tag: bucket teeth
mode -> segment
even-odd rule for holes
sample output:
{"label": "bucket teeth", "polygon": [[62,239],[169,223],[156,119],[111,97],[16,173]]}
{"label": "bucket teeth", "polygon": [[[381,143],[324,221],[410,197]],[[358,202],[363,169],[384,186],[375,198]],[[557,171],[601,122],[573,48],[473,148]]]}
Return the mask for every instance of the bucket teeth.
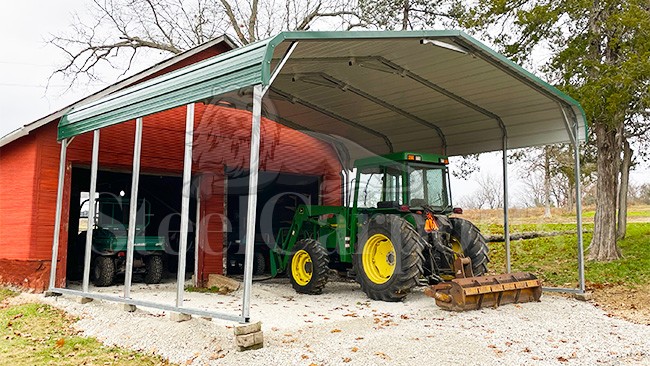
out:
{"label": "bucket teeth", "polygon": [[496,307],[507,304],[521,303],[539,301],[542,293],[541,281],[531,273],[520,272],[516,273],[488,276],[460,278],[431,287],[425,290],[425,294],[434,298],[438,306],[444,309],[454,311],[476,310],[485,307]]}

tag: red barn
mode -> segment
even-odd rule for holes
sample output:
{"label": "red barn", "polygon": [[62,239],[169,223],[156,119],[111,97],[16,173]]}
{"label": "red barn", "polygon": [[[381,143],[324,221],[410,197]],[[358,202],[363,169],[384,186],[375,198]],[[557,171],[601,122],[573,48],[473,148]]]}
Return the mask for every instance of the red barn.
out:
{"label": "red barn", "polygon": [[[69,107],[9,134],[0,140],[0,283],[21,286],[41,291],[47,289],[52,251],[60,146],[57,140],[57,125]],[[250,111],[232,108],[228,103],[196,103],[192,173],[193,189],[190,219],[199,233],[192,258],[196,263],[194,270],[199,284],[204,282],[209,274],[224,272],[227,262],[224,256],[226,243],[238,240],[240,208],[239,198],[247,192],[247,174],[250,144]],[[260,209],[289,190],[310,203],[340,205],[342,200],[341,166],[333,148],[327,143],[267,119],[263,119],[260,152]],[[151,203],[157,231],[173,236],[180,210],[185,124],[185,108],[181,107],[144,117],[143,124],[140,191]],[[77,240],[83,192],[88,190],[93,133],[77,136],[68,147],[67,154],[57,279],[61,287],[72,273],[66,264],[72,262],[67,248]],[[134,120],[102,129],[100,141],[98,191],[117,194],[121,191],[129,191],[135,127]],[[78,102],[87,103],[127,87],[229,50],[234,46],[225,36],[168,60]],[[291,209],[285,212],[271,211],[274,219],[290,217]],[[258,235],[265,231],[258,227]]]}

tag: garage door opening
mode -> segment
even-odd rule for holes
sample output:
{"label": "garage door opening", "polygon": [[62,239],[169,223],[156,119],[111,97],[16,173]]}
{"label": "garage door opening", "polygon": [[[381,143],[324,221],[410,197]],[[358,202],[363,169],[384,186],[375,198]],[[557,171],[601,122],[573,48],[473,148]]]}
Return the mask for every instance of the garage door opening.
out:
{"label": "garage door opening", "polygon": [[[269,272],[269,245],[275,242],[275,237],[280,229],[290,227],[297,207],[302,204],[307,205],[316,205],[320,203],[320,183],[322,178],[318,176],[302,175],[264,171],[259,171],[259,178],[257,206],[255,233],[255,248],[254,275],[261,275]],[[229,274],[242,274],[244,259],[244,241],[246,225],[249,173],[238,169],[226,169],[227,183],[227,198],[225,202],[227,217],[231,225],[231,229],[226,235],[227,251],[225,272]]]}
{"label": "garage door opening", "polygon": [[[95,284],[106,285],[123,282],[123,270],[125,259],[124,251],[119,250],[120,242],[126,240],[128,224],[128,208],[131,201],[128,196],[131,189],[131,172],[127,173],[103,170],[98,171],[96,199],[91,200],[88,193],[90,184],[90,170],[84,167],[73,167],[72,172],[68,240],[68,249],[66,275],[68,282],[82,280],[89,205],[94,202],[96,210],[92,252],[90,278]],[[155,277],[159,274],[150,274],[150,269],[160,274],[163,279],[177,273],[180,224],[182,178],[173,176],[141,174],[138,197],[138,213],[136,223],[136,257],[134,261],[134,274],[138,274],[136,280],[147,282],[157,282]],[[190,201],[190,220],[189,224],[186,272],[193,273],[195,252],[194,237],[194,220],[196,209],[196,202],[194,193]],[[114,265],[113,280],[97,278],[101,272],[97,267],[105,260],[97,258],[105,256],[113,257],[108,261]],[[115,244],[111,248],[110,241]]]}

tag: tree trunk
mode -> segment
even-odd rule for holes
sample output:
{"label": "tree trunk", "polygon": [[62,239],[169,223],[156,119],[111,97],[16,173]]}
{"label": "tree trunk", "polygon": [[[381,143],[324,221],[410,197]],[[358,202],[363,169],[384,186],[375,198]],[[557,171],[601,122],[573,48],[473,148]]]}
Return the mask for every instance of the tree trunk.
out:
{"label": "tree trunk", "polygon": [[618,215],[617,236],[617,240],[620,240],[626,237],[627,215],[627,200],[629,184],[629,174],[632,158],[632,150],[627,139],[623,138],[623,157],[620,171],[621,173],[621,178],[618,199]]}
{"label": "tree trunk", "polygon": [[616,243],[616,207],[618,178],[620,159],[620,143],[618,143],[617,129],[608,127],[603,123],[595,122],[593,125],[596,137],[597,159],[597,172],[598,176],[597,183],[596,208],[593,237],[589,249],[588,258],[592,260],[601,261],[615,260],[621,258],[621,253]]}
{"label": "tree trunk", "polygon": [[408,28],[409,22],[410,4],[410,0],[404,0],[403,14],[402,21],[402,30],[407,30]]}
{"label": "tree trunk", "polygon": [[550,154],[548,146],[544,148],[544,158],[545,156],[544,165],[544,205],[545,209],[544,213],[544,217],[549,218],[551,217],[551,182],[550,159]]}

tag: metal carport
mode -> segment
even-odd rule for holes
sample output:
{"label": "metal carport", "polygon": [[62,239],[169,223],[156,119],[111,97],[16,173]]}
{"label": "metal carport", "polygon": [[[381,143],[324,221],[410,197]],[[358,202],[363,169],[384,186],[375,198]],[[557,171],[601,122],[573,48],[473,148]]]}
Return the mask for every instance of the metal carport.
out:
{"label": "metal carport", "polygon": [[[461,31],[435,31],[381,32],[285,32],[273,37],[217,56],[126,89],[70,111],[60,122],[58,136],[61,141],[61,177],[63,172],[67,142],[75,136],[93,130],[98,144],[100,128],[136,119],[136,142],[134,150],[133,187],[131,197],[137,197],[137,184],[141,123],[143,116],[187,104],[186,140],[181,238],[186,238],[187,229],[194,102],[236,99],[252,94],[252,130],[250,156],[250,177],[246,240],[246,258],[242,314],[237,316],[215,313],[211,316],[248,321],[251,297],[253,241],[260,134],[261,114],[293,128],[328,136],[347,148],[342,166],[349,167],[350,160],[369,155],[408,150],[458,155],[501,150],[503,155],[504,197],[504,223],[507,271],[511,271],[508,214],[507,149],[558,143],[572,143],[575,147],[576,176],[579,174],[579,142],[586,138],[586,119],[579,103]],[[88,292],[89,257],[87,256],[83,292],[54,288],[60,223],[63,182],[59,179],[50,287],[51,292],[74,293],[90,297],[96,296]],[[579,289],[559,289],[565,291],[584,292],[583,246],[579,179],[576,179],[578,236]],[[189,313],[194,311],[183,306],[184,271],[179,270],[176,307],[163,307]],[[124,297],[110,299],[138,305],[129,297],[130,277],[127,271]],[[130,237],[127,258],[132,258],[133,233]],[[96,164],[92,164],[91,175],[96,176]],[[355,141],[362,147],[349,145],[346,141]],[[185,243],[182,239],[180,253],[184,253]]]}

